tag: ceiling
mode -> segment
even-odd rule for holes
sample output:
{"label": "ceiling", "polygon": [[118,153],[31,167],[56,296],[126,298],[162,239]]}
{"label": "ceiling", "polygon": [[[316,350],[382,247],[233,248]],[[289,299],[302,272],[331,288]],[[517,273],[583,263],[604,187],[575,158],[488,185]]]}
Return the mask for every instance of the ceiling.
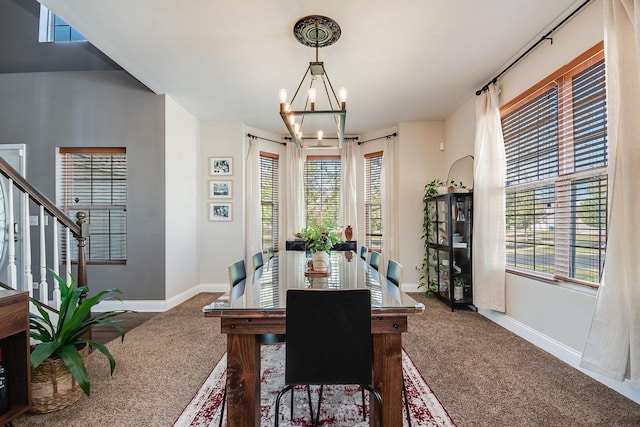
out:
{"label": "ceiling", "polygon": [[306,15],[324,15],[337,21],[342,31],[341,38],[333,45],[318,50],[334,88],[348,88],[346,135],[357,135],[393,127],[402,122],[444,119],[565,16],[578,6],[583,0],[360,0],[186,0],[40,0],[45,5],[65,19],[96,46],[154,92],[168,95],[202,121],[241,122],[251,127],[277,134],[287,133],[279,114],[279,90],[284,87],[291,93],[296,89],[310,61],[315,60],[315,49],[299,44],[292,32],[295,22]]}

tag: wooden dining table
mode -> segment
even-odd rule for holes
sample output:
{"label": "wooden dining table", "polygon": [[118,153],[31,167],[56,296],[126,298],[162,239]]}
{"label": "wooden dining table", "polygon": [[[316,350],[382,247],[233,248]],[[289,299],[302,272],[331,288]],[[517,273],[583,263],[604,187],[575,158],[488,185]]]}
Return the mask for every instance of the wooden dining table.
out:
{"label": "wooden dining table", "polygon": [[[402,333],[408,331],[408,316],[423,314],[424,307],[379,273],[353,252],[331,251],[329,272],[325,275],[309,271],[307,254],[300,251],[288,251],[280,253],[218,299],[203,308],[204,317],[220,317],[221,333],[227,335],[227,425],[231,427],[260,426],[260,347],[260,334],[285,334],[286,304],[286,290],[293,288],[365,288],[371,291],[371,305],[374,363],[373,369],[374,387],[380,392],[383,403],[383,424],[388,427],[402,426],[403,421],[402,386]],[[380,415],[374,405],[374,411],[369,423],[374,426],[379,425]]]}

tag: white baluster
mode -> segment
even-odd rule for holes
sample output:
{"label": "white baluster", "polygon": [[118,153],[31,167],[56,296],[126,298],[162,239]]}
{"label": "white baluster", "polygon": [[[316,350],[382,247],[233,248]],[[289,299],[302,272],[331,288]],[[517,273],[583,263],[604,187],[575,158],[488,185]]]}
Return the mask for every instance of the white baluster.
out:
{"label": "white baluster", "polygon": [[[53,270],[55,274],[59,276],[59,253],[58,222],[56,218],[52,216],[53,224],[53,234],[52,238],[53,244],[53,251],[52,255],[53,259]],[[59,309],[61,302],[61,296],[59,284],[57,280],[53,280],[53,304],[54,308]]]}
{"label": "white baluster", "polygon": [[69,227],[65,227],[66,233],[65,232],[66,251],[65,255],[66,259],[65,268],[66,266],[66,284],[70,284],[72,279],[71,274],[71,238],[70,231]]}
{"label": "white baluster", "polygon": [[8,283],[12,288],[17,289],[17,272],[16,268],[15,245],[14,215],[13,191],[14,183],[12,179],[9,179],[8,192],[8,218],[7,222],[8,232],[8,275],[7,279]]}
{"label": "white baluster", "polygon": [[32,263],[31,248],[30,225],[30,217],[29,196],[27,192],[23,194],[24,199],[23,203],[24,207],[24,213],[25,217],[23,229],[24,261],[25,288],[29,291],[31,297],[33,294],[33,286]]}
{"label": "white baluster", "polygon": [[45,227],[45,215],[44,206],[40,206],[39,221],[40,252],[40,280],[39,284],[40,294],[40,301],[48,303],[48,284],[46,278],[47,267],[46,266],[46,250]]}

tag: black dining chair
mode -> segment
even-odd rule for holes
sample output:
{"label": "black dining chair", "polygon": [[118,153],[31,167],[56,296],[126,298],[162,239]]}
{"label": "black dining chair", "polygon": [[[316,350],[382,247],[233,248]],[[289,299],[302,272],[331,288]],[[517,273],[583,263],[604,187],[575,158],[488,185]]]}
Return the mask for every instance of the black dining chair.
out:
{"label": "black dining chair", "polygon": [[381,256],[380,252],[375,251],[371,251],[370,255],[369,256],[369,265],[375,269],[377,272],[379,269],[381,257]]}
{"label": "black dining chair", "polygon": [[[402,274],[403,266],[398,262],[392,259],[390,259],[387,264],[386,277],[388,281],[392,283],[399,288],[400,288],[402,281]],[[403,375],[402,381],[403,389],[403,395],[408,425],[410,427],[412,426],[411,421],[409,408],[406,389]]]}
{"label": "black dining chair", "polygon": [[312,425],[318,425],[324,385],[359,385],[370,392],[377,404],[382,426],[382,402],[380,394],[372,385],[373,341],[371,331],[371,298],[369,289],[288,289],[286,297],[286,326],[285,387],[277,394],[275,410],[275,426],[279,426],[279,408],[281,397],[297,385],[320,385],[319,397],[315,421],[311,410]]}
{"label": "black dining chair", "polygon": [[365,246],[361,246],[360,251],[360,258],[365,261],[367,260],[368,248]]}

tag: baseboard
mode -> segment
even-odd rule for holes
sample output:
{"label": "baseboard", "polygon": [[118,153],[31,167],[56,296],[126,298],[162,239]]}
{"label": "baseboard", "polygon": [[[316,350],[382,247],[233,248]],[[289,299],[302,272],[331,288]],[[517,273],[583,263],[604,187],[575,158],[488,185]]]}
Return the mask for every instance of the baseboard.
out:
{"label": "baseboard", "polygon": [[193,287],[165,300],[124,300],[120,301],[114,300],[109,300],[101,302],[93,311],[100,312],[115,310],[130,310],[142,312],[164,312],[176,306],[200,293],[213,292],[227,292],[230,286],[227,282],[222,284],[200,284]]}
{"label": "baseboard", "polygon": [[425,292],[425,291],[424,287],[419,287],[419,283],[407,283],[403,282],[401,286],[402,286],[402,291],[405,292]]}
{"label": "baseboard", "polygon": [[640,405],[640,389],[632,387],[629,378],[622,382],[614,380],[604,376],[580,367],[581,353],[555,340],[504,314],[490,310],[480,310],[477,311],[485,317],[533,344],[594,379],[619,393]]}

